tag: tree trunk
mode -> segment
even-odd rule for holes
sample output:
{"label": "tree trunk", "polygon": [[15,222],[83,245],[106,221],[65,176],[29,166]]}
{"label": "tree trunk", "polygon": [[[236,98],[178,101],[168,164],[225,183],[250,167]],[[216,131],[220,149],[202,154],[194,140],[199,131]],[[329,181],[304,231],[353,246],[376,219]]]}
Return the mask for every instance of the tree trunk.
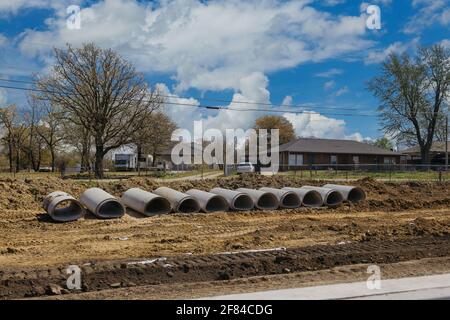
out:
{"label": "tree trunk", "polygon": [[104,146],[102,145],[96,145],[95,162],[95,177],[98,179],[103,179],[104,175],[103,166],[104,150]]}
{"label": "tree trunk", "polygon": [[137,147],[137,161],[136,168],[139,175],[140,173],[140,160],[142,156],[142,148],[141,144],[138,144]]}
{"label": "tree trunk", "polygon": [[20,150],[18,151],[16,151],[16,160],[15,158],[16,162],[15,160],[16,164],[16,172],[19,172],[20,170]]}
{"label": "tree trunk", "polygon": [[50,147],[51,159],[51,163],[52,171],[54,174],[55,170],[55,152],[53,146],[51,149]]}
{"label": "tree trunk", "polygon": [[9,163],[9,167],[11,174],[13,171],[13,147],[11,142],[8,142],[8,153]]}
{"label": "tree trunk", "polygon": [[425,168],[429,168],[430,162],[431,164],[430,153],[430,147],[426,146],[425,145],[422,149],[421,147],[421,163],[427,167]]}

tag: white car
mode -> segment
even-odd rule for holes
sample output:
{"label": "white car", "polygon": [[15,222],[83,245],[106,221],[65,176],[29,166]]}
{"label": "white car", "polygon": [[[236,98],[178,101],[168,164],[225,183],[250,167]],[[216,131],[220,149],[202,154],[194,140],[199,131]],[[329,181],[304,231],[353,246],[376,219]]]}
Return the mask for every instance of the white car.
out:
{"label": "white car", "polygon": [[238,174],[247,173],[253,173],[255,172],[255,168],[252,163],[248,162],[244,162],[239,164],[238,164],[237,168],[237,172]]}

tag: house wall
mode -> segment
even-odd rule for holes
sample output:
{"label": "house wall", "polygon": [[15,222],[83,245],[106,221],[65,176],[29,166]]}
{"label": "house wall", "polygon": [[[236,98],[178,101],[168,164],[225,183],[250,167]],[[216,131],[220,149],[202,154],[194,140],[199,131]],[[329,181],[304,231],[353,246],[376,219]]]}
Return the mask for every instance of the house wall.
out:
{"label": "house wall", "polygon": [[[303,167],[317,166],[324,165],[332,167],[332,158],[333,154],[323,153],[297,153],[281,152],[280,159],[281,169],[285,170],[289,168],[297,168],[301,167],[298,162],[293,166],[289,162],[289,155],[303,155]],[[392,162],[393,159],[396,164],[400,164],[400,155],[396,156],[370,155],[337,154],[335,154],[338,165],[366,165],[385,164],[385,160]],[[358,156],[359,163],[354,163],[354,156]]]}

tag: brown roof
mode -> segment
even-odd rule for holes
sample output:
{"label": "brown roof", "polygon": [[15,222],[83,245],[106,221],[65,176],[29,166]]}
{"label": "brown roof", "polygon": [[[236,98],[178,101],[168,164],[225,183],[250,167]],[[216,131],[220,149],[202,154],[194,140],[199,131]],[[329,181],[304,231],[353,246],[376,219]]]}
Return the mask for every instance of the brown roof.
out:
{"label": "brown roof", "polygon": [[378,155],[397,156],[401,155],[400,153],[383,149],[369,144],[350,140],[321,139],[311,138],[302,138],[290,142],[280,146],[280,152],[292,152],[315,153],[340,154]]}
{"label": "brown roof", "polygon": [[[189,148],[189,145],[191,145],[191,155],[193,156],[195,151],[198,150],[203,153],[201,145],[197,143],[191,143],[185,142],[187,143],[180,143],[182,144],[184,148]],[[157,156],[170,156],[172,153],[173,146],[157,154]],[[173,145],[174,146],[179,143],[174,142]]]}
{"label": "brown roof", "polygon": [[[438,141],[434,142],[431,148],[430,152],[435,153],[444,153],[445,151],[445,142],[443,141],[436,142]],[[416,147],[409,148],[405,150],[402,151],[403,154],[420,154],[420,147],[418,146],[414,146]],[[450,152],[450,141],[448,141],[448,148]]]}

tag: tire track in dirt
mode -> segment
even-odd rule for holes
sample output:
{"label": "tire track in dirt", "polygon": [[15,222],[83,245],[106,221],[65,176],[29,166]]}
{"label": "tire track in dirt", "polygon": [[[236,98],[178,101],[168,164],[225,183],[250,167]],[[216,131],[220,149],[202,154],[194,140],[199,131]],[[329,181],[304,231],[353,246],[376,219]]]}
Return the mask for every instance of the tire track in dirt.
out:
{"label": "tire track in dirt", "polygon": [[[450,256],[449,236],[442,237],[424,237],[394,242],[388,241],[376,241],[364,243],[354,243],[338,245],[319,245],[307,247],[288,249],[284,251],[250,252],[244,252],[233,254],[220,254],[200,256],[182,256],[145,262],[122,260],[103,262],[92,262],[80,265],[82,269],[83,292],[99,291],[115,287],[132,287],[146,285],[156,285],[164,283],[185,283],[211,281],[225,281],[238,278],[328,269],[337,266],[367,263],[379,264],[384,263],[390,263],[427,258]],[[67,276],[65,270],[66,266],[35,269],[12,269],[0,271],[0,297],[5,299],[47,295],[50,283],[64,287]]]}

